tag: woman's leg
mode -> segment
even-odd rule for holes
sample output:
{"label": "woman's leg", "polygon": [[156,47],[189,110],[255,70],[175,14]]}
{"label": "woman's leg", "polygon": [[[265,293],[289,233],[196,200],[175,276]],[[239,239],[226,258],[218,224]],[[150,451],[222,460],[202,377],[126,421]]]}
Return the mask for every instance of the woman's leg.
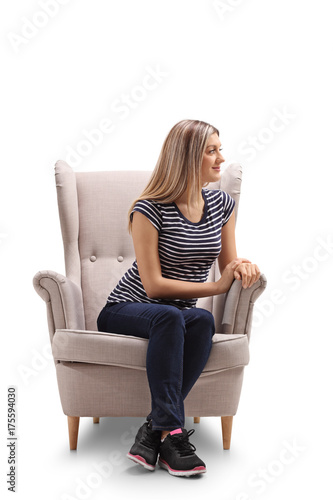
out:
{"label": "woman's leg", "polygon": [[215,332],[215,323],[213,315],[208,311],[202,308],[193,308],[191,309],[186,309],[182,311],[185,322],[186,331],[185,336],[183,363],[183,375],[182,396],[184,400],[202,372],[208,360],[212,345],[212,338]]}
{"label": "woman's leg", "polygon": [[[181,310],[173,306],[155,304],[137,303],[126,302],[103,308],[97,322],[99,331],[132,335],[149,339],[147,353],[146,368],[152,399],[152,410],[149,416],[152,420],[153,430],[167,430],[179,428],[184,426],[184,411],[182,391],[183,383],[183,369],[184,341],[186,329],[185,324],[185,319]],[[192,349],[188,349],[190,355]],[[192,325],[191,321],[187,322]]]}

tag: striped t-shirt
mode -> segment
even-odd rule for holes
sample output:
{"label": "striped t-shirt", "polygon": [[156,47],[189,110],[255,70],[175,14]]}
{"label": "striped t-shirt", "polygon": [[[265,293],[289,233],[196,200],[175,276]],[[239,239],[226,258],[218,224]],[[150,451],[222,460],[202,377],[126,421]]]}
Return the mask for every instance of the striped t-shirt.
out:
{"label": "striped t-shirt", "polygon": [[[196,282],[206,282],[211,266],[220,253],[221,249],[221,228],[229,219],[235,206],[235,201],[226,191],[202,189],[202,194],[205,202],[203,215],[200,221],[195,223],[188,220],[180,211],[175,202],[169,203],[161,203],[150,200],[141,200],[136,203],[131,213],[131,219],[134,211],[142,212],[159,232],[158,247],[162,274],[164,278]],[[141,302],[173,305],[180,309],[188,309],[196,306],[197,298],[187,299],[153,299],[148,297],[141,282],[136,259],[129,270],[125,273],[107,299],[107,303],[132,302]]]}

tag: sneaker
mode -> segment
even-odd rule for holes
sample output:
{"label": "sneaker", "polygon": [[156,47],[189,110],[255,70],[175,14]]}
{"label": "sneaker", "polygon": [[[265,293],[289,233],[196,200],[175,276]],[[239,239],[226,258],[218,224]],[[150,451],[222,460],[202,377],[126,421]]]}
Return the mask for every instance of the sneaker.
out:
{"label": "sneaker", "polygon": [[162,468],[167,470],[171,475],[178,476],[190,476],[206,472],[206,468],[205,464],[194,452],[196,449],[194,445],[189,442],[189,438],[194,432],[194,428],[187,432],[183,427],[170,432],[161,444],[160,449],[159,464]]}
{"label": "sneaker", "polygon": [[127,452],[127,457],[133,461],[141,465],[145,468],[151,471],[155,469],[161,441],[161,431],[156,431],[152,430],[152,426],[151,419],[142,425],[138,431],[136,436],[135,441],[128,454]]}

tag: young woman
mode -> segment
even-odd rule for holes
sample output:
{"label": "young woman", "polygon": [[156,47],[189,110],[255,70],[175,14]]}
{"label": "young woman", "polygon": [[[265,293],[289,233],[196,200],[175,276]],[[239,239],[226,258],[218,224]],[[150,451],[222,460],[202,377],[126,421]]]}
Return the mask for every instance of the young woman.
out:
{"label": "young woman", "polygon": [[[214,318],[209,311],[196,307],[197,298],[226,293],[234,279],[242,280],[243,288],[250,287],[259,279],[260,273],[258,267],[247,259],[236,257],[234,201],[225,191],[202,189],[210,182],[218,181],[221,175],[220,168],[224,160],[220,148],[219,131],[210,124],[196,120],[183,120],[172,128],[165,140],[158,161],[147,186],[139,198],[134,201],[129,211],[129,229],[132,234],[136,258],[132,266],[124,275],[110,295],[97,320],[99,331],[133,335],[149,339],[147,352],[146,367],[152,402],[151,412],[138,432],[133,445],[127,457],[153,471],[159,454],[159,465],[173,475],[192,475],[207,471],[204,463],[195,453],[195,448],[188,438],[194,431],[187,432],[184,428],[184,400],[203,370],[208,359],[215,331]],[[211,265],[217,258],[222,277],[217,282],[206,282]]]}

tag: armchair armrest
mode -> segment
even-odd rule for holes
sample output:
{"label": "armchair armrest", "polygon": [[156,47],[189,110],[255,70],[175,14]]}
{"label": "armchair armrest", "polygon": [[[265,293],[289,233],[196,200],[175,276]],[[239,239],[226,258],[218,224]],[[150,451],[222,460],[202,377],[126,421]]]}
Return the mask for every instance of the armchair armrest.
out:
{"label": "armchair armrest", "polygon": [[66,277],[53,271],[46,270],[37,272],[33,279],[33,285],[36,291],[46,303],[48,324],[51,343],[52,343],[54,333],[58,329],[72,329],[85,330],[85,321],[83,304],[82,291],[80,287],[72,281]]}
{"label": "armchair armrest", "polygon": [[244,289],[242,286],[242,282],[235,279],[226,295],[222,323],[222,333],[227,334],[246,334],[250,337],[253,309],[254,304],[256,300],[263,292],[266,287],[267,283],[265,275],[261,273],[259,280],[249,288]]}

